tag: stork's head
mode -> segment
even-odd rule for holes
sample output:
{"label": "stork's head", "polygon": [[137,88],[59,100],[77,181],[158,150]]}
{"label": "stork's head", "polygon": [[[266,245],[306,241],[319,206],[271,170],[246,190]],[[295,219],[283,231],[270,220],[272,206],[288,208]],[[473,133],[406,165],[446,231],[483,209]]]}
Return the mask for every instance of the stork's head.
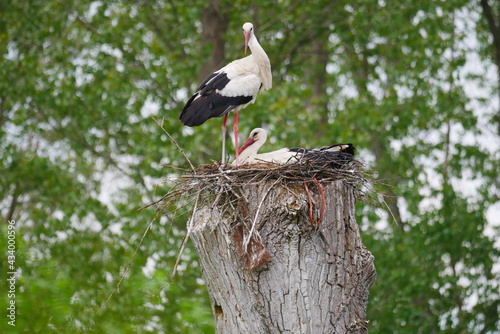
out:
{"label": "stork's head", "polygon": [[253,26],[253,24],[249,22],[248,22],[243,25],[243,31],[245,38],[245,55],[247,50],[247,49],[250,38],[254,33]]}
{"label": "stork's head", "polygon": [[253,130],[252,130],[249,137],[240,149],[238,153],[238,154],[242,154],[242,152],[250,146],[257,152],[260,147],[266,142],[267,138],[267,131],[261,128],[257,128]]}

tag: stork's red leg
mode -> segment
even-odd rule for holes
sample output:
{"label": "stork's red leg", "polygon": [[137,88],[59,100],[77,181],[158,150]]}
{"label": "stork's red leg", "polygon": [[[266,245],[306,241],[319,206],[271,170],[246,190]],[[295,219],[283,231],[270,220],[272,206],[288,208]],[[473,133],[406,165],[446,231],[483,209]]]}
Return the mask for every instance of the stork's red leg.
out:
{"label": "stork's red leg", "polygon": [[222,158],[221,163],[224,164],[225,164],[225,150],[226,132],[227,132],[226,128],[226,124],[228,119],[228,114],[230,113],[226,113],[222,124]]}
{"label": "stork's red leg", "polygon": [[239,155],[238,150],[239,152],[239,143],[238,138],[239,140],[238,133],[238,119],[239,113],[237,110],[235,113],[233,128],[234,132],[235,143],[236,155],[236,165],[238,166],[239,164],[238,159]]}

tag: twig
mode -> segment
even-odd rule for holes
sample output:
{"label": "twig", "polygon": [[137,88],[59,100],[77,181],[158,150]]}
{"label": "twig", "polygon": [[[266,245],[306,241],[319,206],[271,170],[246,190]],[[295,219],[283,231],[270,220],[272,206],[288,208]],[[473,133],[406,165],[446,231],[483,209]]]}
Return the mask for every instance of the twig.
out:
{"label": "twig", "polygon": [[190,160],[187,156],[184,151],[178,144],[173,137],[169,134],[167,130],[163,127],[164,119],[162,119],[162,123],[158,122],[158,120],[153,117],[152,118],[160,127],[167,135],[171,141],[175,144],[177,148],[183,155],[189,164],[193,173],[196,174],[196,171]]}
{"label": "twig", "polygon": [[158,211],[157,213],[151,222],[147,227],[142,236],[128,264],[125,269],[125,270],[116,286],[106,300],[98,310],[97,313],[98,313],[105,307],[116,291],[118,291],[121,284],[129,270],[134,259],[137,254],[139,249],[143,242],[145,237],[150,229],[151,229],[153,224],[160,215],[162,211]]}
{"label": "twig", "polygon": [[388,211],[392,217],[393,219],[393,223],[395,223],[397,227],[398,226],[399,226],[398,222],[395,216],[390,207],[387,203],[384,198],[386,196],[383,196],[381,202],[382,200],[382,202],[386,207]]}
{"label": "twig", "polygon": [[179,252],[178,256],[175,263],[171,277],[171,281],[173,281],[175,277],[180,259],[183,252],[186,244],[190,237],[192,230],[197,208],[198,206],[198,202],[201,192],[201,190],[197,193],[195,203],[192,211],[191,218],[188,222],[187,231],[187,232],[182,242]]}
{"label": "twig", "polygon": [[245,238],[244,245],[244,249],[246,250],[248,246],[248,244],[252,236],[257,220],[259,213],[260,210],[263,203],[270,191],[277,183],[281,181],[282,180],[278,179],[269,187],[264,195],[261,200],[256,211],[254,219],[252,223],[251,229],[249,234],[247,238]]}

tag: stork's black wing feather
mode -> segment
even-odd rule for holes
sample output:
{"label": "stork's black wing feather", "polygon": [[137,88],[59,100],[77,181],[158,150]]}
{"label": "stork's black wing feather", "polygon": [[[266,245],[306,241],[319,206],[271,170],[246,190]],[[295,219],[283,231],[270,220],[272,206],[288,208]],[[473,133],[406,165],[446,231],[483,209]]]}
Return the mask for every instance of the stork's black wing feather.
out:
{"label": "stork's black wing feather", "polygon": [[348,162],[352,161],[354,159],[354,155],[355,147],[351,143],[347,144],[336,144],[327,146],[317,149],[293,148],[289,149],[290,151],[295,152],[299,155],[301,155],[300,160],[303,161],[308,161],[314,164],[326,166],[333,168],[339,168]]}
{"label": "stork's black wing feather", "polygon": [[225,72],[215,72],[205,79],[199,87],[197,92],[188,100],[180,116],[180,119],[182,123],[188,126],[198,126],[202,124],[210,118],[223,116],[237,106],[248,103],[252,100],[252,96],[225,96],[220,93],[230,81]]}

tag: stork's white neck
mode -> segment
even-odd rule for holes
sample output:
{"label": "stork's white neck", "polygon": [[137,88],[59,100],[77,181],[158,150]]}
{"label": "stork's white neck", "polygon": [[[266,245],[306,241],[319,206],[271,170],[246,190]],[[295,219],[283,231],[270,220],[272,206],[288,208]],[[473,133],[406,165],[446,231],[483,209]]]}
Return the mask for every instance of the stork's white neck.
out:
{"label": "stork's white neck", "polygon": [[258,57],[262,57],[268,61],[269,61],[269,59],[266,53],[258,41],[256,36],[253,34],[252,34],[248,42],[248,45],[252,53],[253,54]]}
{"label": "stork's white neck", "polygon": [[272,75],[271,70],[270,61],[265,51],[259,43],[255,35],[253,33],[248,41],[248,45],[256,62],[259,66],[261,79],[263,82],[263,89],[270,89],[272,86]]}

